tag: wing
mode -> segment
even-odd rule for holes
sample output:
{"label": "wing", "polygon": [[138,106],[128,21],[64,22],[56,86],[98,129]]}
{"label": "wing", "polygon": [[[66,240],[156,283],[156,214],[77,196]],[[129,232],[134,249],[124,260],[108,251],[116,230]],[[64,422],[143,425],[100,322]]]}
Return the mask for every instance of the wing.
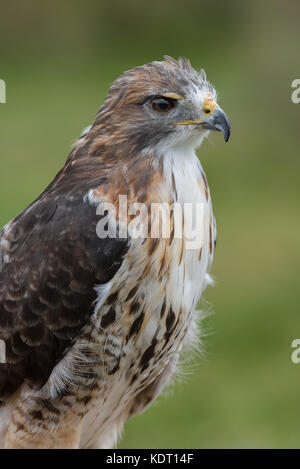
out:
{"label": "wing", "polygon": [[17,389],[26,378],[34,387],[42,386],[47,380],[53,368],[61,359],[78,336],[93,311],[93,303],[96,298],[95,285],[107,283],[117,272],[128,249],[127,239],[98,239],[96,232],[96,225],[99,220],[95,207],[83,201],[82,192],[78,191],[78,196],[66,197],[62,194],[58,196],[50,191],[50,195],[44,195],[6,226],[0,233],[0,338],[6,342],[6,364],[0,364],[0,399],[5,399]]}

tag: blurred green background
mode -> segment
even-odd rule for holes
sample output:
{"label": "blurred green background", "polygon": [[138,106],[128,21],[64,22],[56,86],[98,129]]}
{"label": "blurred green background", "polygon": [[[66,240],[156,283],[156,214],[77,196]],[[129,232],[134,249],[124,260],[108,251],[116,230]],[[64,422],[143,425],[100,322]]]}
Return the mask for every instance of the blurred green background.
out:
{"label": "blurred green background", "polygon": [[28,1],[0,2],[0,76],[7,84],[7,104],[0,104],[0,149],[1,155],[0,226],[4,225],[38,195],[61,167],[73,141],[92,120],[105,97],[110,83],[124,70],[149,61],[161,59],[164,54],[189,57],[196,68],[203,67],[219,92],[219,102],[230,118],[232,126],[232,137],[227,145],[219,134],[211,136],[198,151],[210,184],[218,226],[218,242],[213,269],[218,284],[206,292],[202,307],[212,313],[204,322],[206,355],[186,366],[184,376],[167,397],[162,397],[144,414],[128,422],[120,448],[300,447],[300,366],[291,362],[291,341],[300,336],[299,182],[300,178],[299,131],[300,106],[291,102],[291,81],[300,77],[300,3],[296,1],[232,1],[115,1]]}

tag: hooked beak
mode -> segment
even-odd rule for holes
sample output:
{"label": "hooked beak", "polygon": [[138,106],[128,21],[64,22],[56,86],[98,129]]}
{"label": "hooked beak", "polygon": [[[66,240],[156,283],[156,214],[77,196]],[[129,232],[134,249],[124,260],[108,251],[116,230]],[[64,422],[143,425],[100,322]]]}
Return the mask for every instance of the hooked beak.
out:
{"label": "hooked beak", "polygon": [[231,129],[229,120],[225,112],[220,108],[216,108],[212,115],[202,122],[201,125],[205,128],[209,130],[212,130],[219,131],[223,132],[225,142],[227,142],[230,136],[230,133]]}
{"label": "hooked beak", "polygon": [[[172,123],[173,126],[182,125],[200,125],[204,128],[210,130],[219,131],[223,132],[225,142],[227,142],[230,136],[231,129],[229,120],[227,116],[223,110],[214,102],[209,102],[210,105],[209,108],[210,115],[206,119],[200,120],[189,120]],[[208,108],[207,104],[205,110]]]}

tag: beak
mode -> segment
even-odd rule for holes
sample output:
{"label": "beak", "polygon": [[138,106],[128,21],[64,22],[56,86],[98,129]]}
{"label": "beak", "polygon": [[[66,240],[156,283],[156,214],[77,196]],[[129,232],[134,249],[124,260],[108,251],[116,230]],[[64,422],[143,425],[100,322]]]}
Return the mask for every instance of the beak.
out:
{"label": "beak", "polygon": [[202,121],[201,125],[205,128],[209,130],[212,130],[219,131],[223,132],[225,142],[227,142],[230,136],[231,129],[229,120],[225,112],[220,108],[216,108],[213,113],[213,114],[203,121]]}
{"label": "beak", "polygon": [[227,142],[230,136],[231,129],[229,120],[227,116],[223,110],[218,106],[216,106],[210,116],[203,120],[189,120],[178,122],[172,123],[172,125],[200,125],[204,128],[210,130],[219,131],[223,132],[225,142]]}

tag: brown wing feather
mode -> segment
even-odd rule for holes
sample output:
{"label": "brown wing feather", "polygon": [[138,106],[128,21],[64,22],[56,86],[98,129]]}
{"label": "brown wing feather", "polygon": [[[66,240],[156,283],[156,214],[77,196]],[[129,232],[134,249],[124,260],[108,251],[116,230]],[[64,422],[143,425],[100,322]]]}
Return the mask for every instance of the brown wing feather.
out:
{"label": "brown wing feather", "polygon": [[13,220],[7,230],[0,233],[0,257],[2,261],[0,268],[0,339],[4,340],[6,345],[6,364],[0,364],[0,399],[4,399],[13,393],[26,378],[34,386],[39,387],[46,382],[55,364],[59,362],[78,335],[93,311],[93,303],[96,298],[95,285],[107,283],[116,273],[128,248],[126,239],[98,239],[96,232],[96,225],[100,218],[96,214],[96,208],[83,201],[82,194],[85,188],[72,191],[72,197],[57,190],[49,191]]}

